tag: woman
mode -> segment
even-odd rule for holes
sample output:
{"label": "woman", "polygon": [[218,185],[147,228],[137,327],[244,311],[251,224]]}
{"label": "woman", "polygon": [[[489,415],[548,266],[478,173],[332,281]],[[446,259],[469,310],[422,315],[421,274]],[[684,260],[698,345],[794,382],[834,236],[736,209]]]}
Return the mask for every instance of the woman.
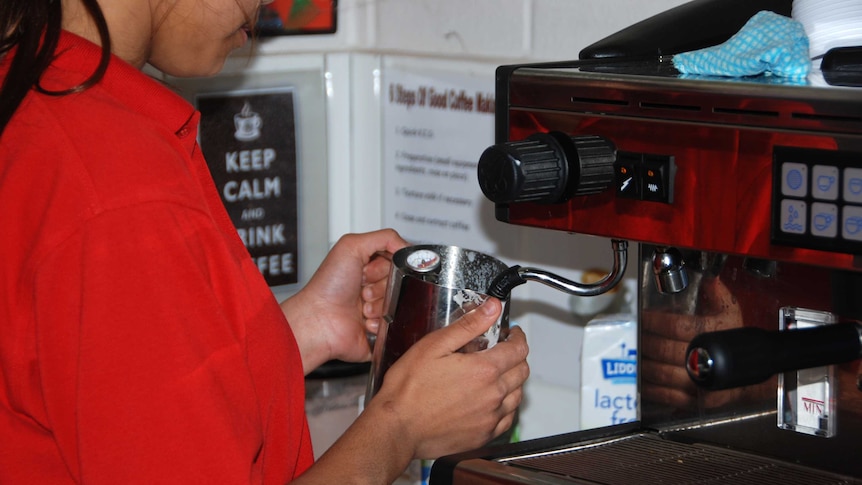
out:
{"label": "woman", "polygon": [[390,369],[383,387],[345,435],[314,464],[304,411],[303,375],[328,360],[364,361],[370,357],[364,333],[379,326],[389,260],[374,255],[394,252],[407,244],[391,229],[341,238],[305,288],[279,306],[246,252],[222,206],[196,143],[198,113],[186,102],[139,71],[146,62],[175,77],[216,74],[230,51],[246,43],[258,0],[4,0],[0,6],[0,78],[0,220],[5,228],[0,248],[0,483],[387,483],[393,481],[413,458],[432,458],[478,446],[510,427],[527,373],[525,335],[516,328],[509,340],[487,351],[461,355],[456,350],[492,325],[502,308],[494,298],[458,322],[421,340]]}

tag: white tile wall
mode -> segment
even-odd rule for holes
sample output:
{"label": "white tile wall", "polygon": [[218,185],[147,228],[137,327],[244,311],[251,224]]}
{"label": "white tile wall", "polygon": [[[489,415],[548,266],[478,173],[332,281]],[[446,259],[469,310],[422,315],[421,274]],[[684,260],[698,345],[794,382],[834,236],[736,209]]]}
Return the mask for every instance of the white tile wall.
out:
{"label": "white tile wall", "polygon": [[573,59],[582,48],[625,27],[690,0],[376,0],[338,0],[338,31],[332,35],[292,36],[262,43],[260,53],[308,51],[327,53],[337,51],[370,51],[458,58],[485,58],[508,62]]}

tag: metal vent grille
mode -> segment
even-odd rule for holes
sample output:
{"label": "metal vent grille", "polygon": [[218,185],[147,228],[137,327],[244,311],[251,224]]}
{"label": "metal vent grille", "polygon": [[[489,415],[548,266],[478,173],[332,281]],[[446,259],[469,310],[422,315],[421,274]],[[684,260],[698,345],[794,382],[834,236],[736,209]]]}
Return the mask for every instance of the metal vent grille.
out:
{"label": "metal vent grille", "polygon": [[651,434],[638,434],[543,455],[524,457],[506,460],[507,465],[560,476],[606,485],[688,485],[692,484],[777,485],[830,485],[862,483],[850,477],[845,477],[770,459],[707,445],[695,444],[691,445],[666,440]]}

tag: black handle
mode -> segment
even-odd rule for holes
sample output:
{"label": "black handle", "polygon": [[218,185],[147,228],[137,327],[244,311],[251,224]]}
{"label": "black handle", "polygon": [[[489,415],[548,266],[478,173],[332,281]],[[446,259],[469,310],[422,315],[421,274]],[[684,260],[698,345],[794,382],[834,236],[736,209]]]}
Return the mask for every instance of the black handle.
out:
{"label": "black handle", "polygon": [[751,17],[761,10],[769,10],[785,16],[791,16],[792,8],[792,0],[692,0],[643,20],[594,43],[580,51],[579,59],[599,59],[671,55],[721,44],[738,32]]}
{"label": "black handle", "polygon": [[701,334],[694,338],[689,345],[686,354],[686,368],[691,379],[699,386],[707,389],[716,390],[745,386],[762,382],[777,373],[854,361],[862,356],[862,344],[860,340],[860,327],[858,323],[848,322],[801,329],[782,331],[768,331],[760,328],[746,327]]}
{"label": "black handle", "polygon": [[862,46],[850,46],[846,47],[839,47],[833,48],[826,52],[821,63],[821,69],[824,79],[828,84],[841,86],[858,87],[862,86]]}
{"label": "black handle", "polygon": [[495,297],[502,300],[507,298],[512,289],[517,286],[526,283],[527,280],[523,278],[520,272],[521,266],[515,265],[500,273],[491,283],[486,293],[491,296]]}

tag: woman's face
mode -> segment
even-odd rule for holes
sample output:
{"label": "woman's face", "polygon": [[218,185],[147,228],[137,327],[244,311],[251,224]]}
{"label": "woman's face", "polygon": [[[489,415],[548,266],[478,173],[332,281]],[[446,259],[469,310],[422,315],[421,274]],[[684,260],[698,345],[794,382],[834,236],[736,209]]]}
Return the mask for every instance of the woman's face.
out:
{"label": "woman's face", "polygon": [[163,0],[151,2],[155,5],[153,15],[153,31],[147,61],[163,72],[179,77],[212,75],[221,70],[226,58],[230,52],[246,44],[253,21],[261,4],[270,3],[271,0]]}

